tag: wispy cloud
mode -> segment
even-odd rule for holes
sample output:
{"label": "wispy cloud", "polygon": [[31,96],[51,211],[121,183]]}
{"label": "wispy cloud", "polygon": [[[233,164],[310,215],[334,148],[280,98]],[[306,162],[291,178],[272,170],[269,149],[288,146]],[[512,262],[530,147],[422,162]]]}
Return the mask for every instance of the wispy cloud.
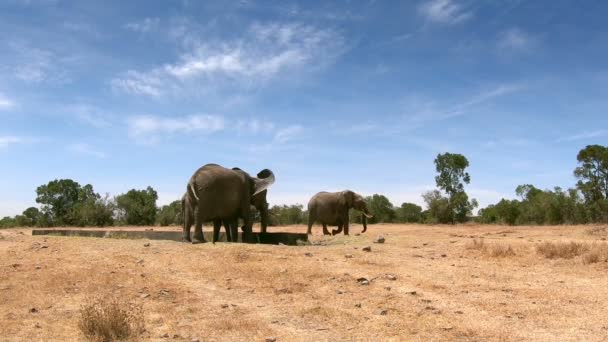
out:
{"label": "wispy cloud", "polygon": [[24,139],[20,137],[12,136],[0,136],[0,148],[5,148],[9,146],[10,145],[24,142]]}
{"label": "wispy cloud", "polygon": [[195,132],[204,134],[208,134],[223,130],[225,125],[223,117],[211,115],[194,115],[182,117],[168,118],[149,115],[144,115],[140,116],[133,116],[127,120],[129,136],[136,140],[138,143],[151,144],[157,143],[163,136],[181,132],[188,133]]}
{"label": "wispy cloud", "polygon": [[291,125],[289,126],[281,129],[276,132],[274,139],[275,142],[280,143],[286,143],[295,139],[300,136],[303,131],[303,127],[300,125]]}
{"label": "wispy cloud", "polygon": [[65,60],[51,51],[32,46],[24,42],[18,41],[11,41],[8,45],[13,58],[12,72],[14,77],[21,81],[29,83],[67,83],[69,80],[66,70],[61,65]]}
{"label": "wispy cloud", "polygon": [[241,134],[246,133],[252,134],[265,133],[272,132],[275,128],[275,124],[270,121],[253,118],[248,120],[240,119],[236,121],[236,128],[237,132]]}
{"label": "wispy cloud", "polygon": [[595,138],[604,137],[608,136],[608,130],[604,129],[599,130],[589,131],[579,133],[574,135],[565,136],[558,139],[557,140],[558,142],[569,141],[575,141],[586,140]]}
{"label": "wispy cloud", "polygon": [[160,25],[160,18],[144,18],[143,20],[127,23],[124,27],[129,30],[140,33],[147,33],[158,30]]}
{"label": "wispy cloud", "polygon": [[498,47],[502,49],[517,50],[523,50],[528,48],[532,46],[534,41],[532,37],[527,33],[518,28],[512,28],[505,31],[500,34],[498,43]]}
{"label": "wispy cloud", "polygon": [[93,147],[86,143],[76,143],[72,144],[67,147],[68,151],[81,155],[90,156],[97,158],[105,158],[106,154],[93,148]]}
{"label": "wispy cloud", "polygon": [[481,146],[487,149],[491,149],[502,146],[519,148],[528,147],[532,145],[536,144],[536,142],[532,140],[525,138],[503,138],[501,139],[497,139],[489,140],[483,143]]}
{"label": "wispy cloud", "polygon": [[216,87],[221,84],[229,84],[233,86],[244,86],[269,80],[280,74],[305,68],[313,69],[321,67],[330,62],[343,52],[344,42],[340,34],[333,29],[324,29],[302,24],[254,24],[239,38],[234,40],[214,42],[210,40],[203,43],[194,43],[193,47],[182,53],[178,61],[145,71],[130,70],[111,81],[113,88],[127,93],[157,97],[171,92],[183,94],[187,88],[198,89],[209,87]]}
{"label": "wispy cloud", "polygon": [[454,0],[429,0],[422,4],[419,8],[420,13],[428,20],[434,22],[444,24],[454,24],[466,21],[472,17],[473,13],[463,8],[461,4]]}
{"label": "wispy cloud", "polygon": [[455,117],[466,115],[472,107],[488,102],[495,99],[524,89],[524,86],[520,84],[502,84],[480,92],[461,102],[448,106],[442,105],[432,100],[426,100],[414,99],[414,101],[410,101],[408,112],[414,113],[408,117],[412,123],[431,121],[443,120]]}
{"label": "wispy cloud", "polygon": [[14,108],[16,105],[15,101],[7,97],[7,96],[0,92],[0,110],[8,110]]}
{"label": "wispy cloud", "polygon": [[107,127],[111,125],[106,113],[99,109],[89,105],[83,104],[75,104],[75,105],[66,106],[65,110],[69,113],[73,115],[75,119],[85,124],[98,128],[102,128]]}

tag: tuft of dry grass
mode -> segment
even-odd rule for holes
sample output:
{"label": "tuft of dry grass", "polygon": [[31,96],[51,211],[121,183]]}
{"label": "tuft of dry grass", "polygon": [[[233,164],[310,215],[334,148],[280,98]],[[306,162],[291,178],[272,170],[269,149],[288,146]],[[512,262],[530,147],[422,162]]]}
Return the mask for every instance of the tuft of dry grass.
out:
{"label": "tuft of dry grass", "polygon": [[493,257],[506,257],[515,256],[516,254],[512,248],[511,245],[497,244],[493,244],[487,251],[488,254]]}
{"label": "tuft of dry grass", "polygon": [[608,231],[607,227],[593,227],[585,230],[585,232],[587,235],[596,236],[608,236]]}
{"label": "tuft of dry grass", "polygon": [[81,316],[78,325],[80,330],[88,340],[99,342],[108,342],[122,340],[136,340],[144,330],[143,312],[140,306],[130,304],[116,298],[105,299],[99,298],[89,300],[87,304],[83,305],[80,311]]}
{"label": "tuft of dry grass", "polygon": [[588,252],[583,255],[582,260],[584,264],[591,264],[601,262],[608,262],[608,244],[604,243],[596,244],[592,245]]}
{"label": "tuft of dry grass", "polygon": [[560,258],[565,259],[571,259],[581,255],[588,251],[589,249],[588,245],[572,241],[570,242],[544,242],[536,246],[537,253],[542,255],[546,258],[551,259],[556,259]]}
{"label": "tuft of dry grass", "polygon": [[486,255],[493,257],[506,257],[515,256],[516,254],[510,244],[505,245],[505,244],[498,243],[486,244],[483,239],[473,239],[466,244],[464,248],[471,250],[477,250],[481,252]]}
{"label": "tuft of dry grass", "polygon": [[466,243],[465,247],[466,249],[475,250],[482,250],[486,247],[483,239],[474,239]]}

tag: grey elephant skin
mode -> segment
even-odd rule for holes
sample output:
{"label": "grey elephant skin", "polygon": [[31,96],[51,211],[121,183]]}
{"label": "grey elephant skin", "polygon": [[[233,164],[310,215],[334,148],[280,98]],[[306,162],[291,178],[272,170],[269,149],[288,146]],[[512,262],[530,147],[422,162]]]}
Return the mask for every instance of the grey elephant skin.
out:
{"label": "grey elephant skin", "polygon": [[[218,230],[221,223],[239,218],[244,219],[244,240],[250,240],[252,231],[251,203],[254,196],[264,191],[274,183],[275,179],[274,174],[268,169],[260,171],[269,177],[263,179],[251,176],[243,170],[237,169],[228,169],[216,164],[207,164],[198,169],[189,180],[184,198],[182,199],[184,211],[183,239],[194,243],[205,242],[202,230],[203,222],[213,221]],[[189,237],[192,224],[196,225],[193,240]]]}
{"label": "grey elephant skin", "polygon": [[[252,196],[251,201],[251,215],[255,209],[260,212],[261,230],[262,233],[266,233],[267,229],[269,213],[269,205],[267,201],[267,196],[268,190],[264,190]],[[214,236],[213,238],[214,242],[218,240],[219,236],[219,232],[222,224],[224,225],[226,231],[227,241],[237,242],[238,236],[238,221],[240,217],[233,217],[235,218],[218,221],[214,221]],[[264,169],[257,174],[257,179],[266,179],[269,177],[275,177],[270,170]],[[242,171],[241,169],[236,167],[231,169],[237,171]]]}
{"label": "grey elephant skin", "polygon": [[349,235],[349,210],[352,208],[362,211],[363,233],[367,230],[367,219],[372,217],[369,213],[364,198],[360,195],[350,190],[338,192],[320,192],[314,195],[310,200],[308,204],[308,227],[307,234],[312,234],[312,225],[316,222],[323,224],[323,231],[324,235],[331,235],[326,226],[337,226],[338,229],[332,231],[332,235],[338,234],[343,231],[345,235]]}

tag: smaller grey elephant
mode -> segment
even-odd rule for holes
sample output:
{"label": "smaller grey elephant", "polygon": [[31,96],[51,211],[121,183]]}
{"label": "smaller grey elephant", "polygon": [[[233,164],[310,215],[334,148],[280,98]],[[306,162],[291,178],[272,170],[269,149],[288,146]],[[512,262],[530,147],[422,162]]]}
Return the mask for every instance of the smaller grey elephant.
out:
{"label": "smaller grey elephant", "polygon": [[332,231],[332,235],[338,234],[344,230],[344,235],[349,235],[349,210],[353,208],[362,212],[363,234],[367,229],[367,218],[374,217],[369,214],[364,197],[350,190],[346,190],[339,192],[320,192],[313,196],[308,204],[308,227],[307,234],[311,234],[312,230],[312,225],[316,222],[323,224],[323,231],[324,235],[331,235],[326,226],[337,226],[338,229]]}

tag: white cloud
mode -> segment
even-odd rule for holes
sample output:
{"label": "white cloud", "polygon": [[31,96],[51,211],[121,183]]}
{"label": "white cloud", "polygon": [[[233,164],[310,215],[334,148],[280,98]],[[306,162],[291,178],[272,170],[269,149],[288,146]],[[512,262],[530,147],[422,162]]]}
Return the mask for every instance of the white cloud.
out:
{"label": "white cloud", "polygon": [[134,116],[127,120],[129,135],[137,141],[141,143],[149,144],[153,144],[159,141],[161,136],[173,134],[180,132],[188,133],[195,132],[205,134],[213,133],[224,129],[224,120],[222,116],[206,115],[193,115],[184,117],[168,118],[146,115]]}
{"label": "white cloud", "polygon": [[562,137],[557,140],[558,142],[565,141],[575,141],[584,140],[608,136],[608,130],[602,129],[603,130],[588,131],[572,135]]}
{"label": "white cloud", "polygon": [[280,143],[286,143],[297,138],[302,132],[303,131],[303,127],[299,125],[292,125],[285,128],[278,130],[275,135],[274,140],[275,142]]}
{"label": "white cloud", "polygon": [[517,28],[512,28],[503,32],[502,32],[499,39],[498,46],[503,49],[518,50],[525,49],[529,47],[533,44],[533,40],[531,36],[525,32]]}
{"label": "white cloud", "polygon": [[470,19],[473,15],[473,13],[464,9],[459,3],[454,0],[428,0],[419,7],[419,10],[426,19],[433,22],[445,24],[456,24]]}
{"label": "white cloud", "polygon": [[24,142],[24,139],[19,137],[13,136],[0,136],[0,148],[4,148],[7,147],[12,144],[20,143]]}
{"label": "white cloud", "polygon": [[91,156],[98,158],[105,158],[106,154],[95,149],[93,147],[86,143],[74,143],[76,144],[69,145],[67,149],[71,152],[82,155]]}
{"label": "white cloud", "polygon": [[160,18],[145,18],[145,19],[138,21],[127,23],[124,27],[129,30],[140,33],[146,33],[154,31],[158,29],[160,24]]}
{"label": "white cloud", "polygon": [[14,108],[16,105],[16,103],[11,99],[7,97],[7,96],[0,92],[0,110],[8,110]]}
{"label": "white cloud", "polygon": [[129,70],[121,77],[112,79],[111,84],[113,88],[128,93],[136,95],[145,95],[155,97],[159,96],[168,89],[164,88],[162,77],[162,73],[157,70],[147,73],[143,73],[133,70]]}
{"label": "white cloud", "polygon": [[[305,67],[311,70],[322,67],[331,62],[344,51],[344,42],[342,36],[332,29],[321,29],[311,26],[299,24],[254,24],[238,39],[226,41],[215,41],[210,38],[201,43],[188,33],[179,32],[182,37],[188,37],[187,49],[176,62],[167,64],[145,71],[130,70],[111,81],[113,88],[127,93],[157,97],[171,92],[182,94],[189,87],[197,90],[224,85],[240,87],[269,80],[283,73],[300,70]],[[183,29],[188,30],[187,25]]]}

